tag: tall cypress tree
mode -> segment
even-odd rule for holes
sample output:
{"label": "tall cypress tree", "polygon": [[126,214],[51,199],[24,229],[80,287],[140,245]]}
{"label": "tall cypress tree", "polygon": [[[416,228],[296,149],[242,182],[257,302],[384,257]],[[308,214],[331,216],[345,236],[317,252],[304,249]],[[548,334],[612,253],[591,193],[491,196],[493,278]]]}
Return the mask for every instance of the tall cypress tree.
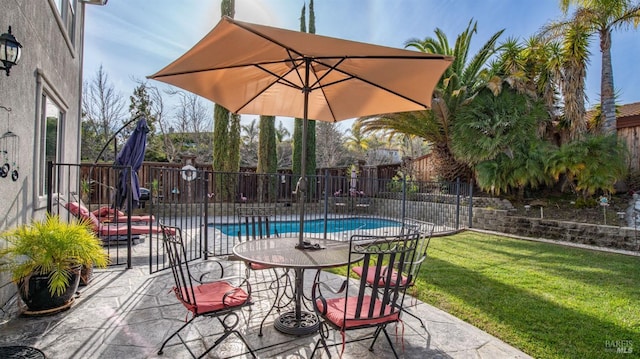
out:
{"label": "tall cypress tree", "polygon": [[[218,104],[215,104],[214,111],[213,150],[213,171],[226,172],[239,166],[239,118],[237,125],[238,136],[233,136],[230,130],[230,123],[232,128],[236,127],[235,119],[230,121],[230,111]],[[220,178],[216,181],[217,187],[216,192],[220,195],[219,199],[224,200],[232,199],[234,190],[235,184],[232,178]],[[235,0],[221,0],[221,15],[233,18],[235,11]],[[230,148],[237,147],[237,155],[230,157]],[[238,158],[238,165],[233,164],[233,158]],[[233,141],[237,138],[238,143],[234,145]]]}
{"label": "tall cypress tree", "polygon": [[240,166],[240,146],[241,138],[240,134],[241,130],[241,126],[240,122],[241,118],[239,114],[231,114],[230,118],[229,127],[229,133],[227,163],[225,167],[225,171],[230,172],[239,172]]}
{"label": "tall cypress tree", "polygon": [[[307,127],[306,150],[306,169],[305,173],[310,176],[315,175],[316,169],[316,125],[315,121],[308,121]],[[301,175],[301,162],[302,146],[303,119],[296,118],[294,126],[293,145],[292,171],[294,175]],[[309,4],[309,33],[315,34],[316,30],[315,25],[315,17],[313,0],[311,0]],[[306,7],[304,4],[303,6],[300,19],[300,32],[306,32]],[[308,190],[311,194],[316,187],[310,186]]]}
{"label": "tall cypress tree", "polygon": [[260,176],[258,179],[258,202],[270,202],[276,200],[277,191],[277,177],[273,175],[277,173],[276,135],[275,130],[275,116],[260,116],[259,131],[258,160],[256,173],[261,174],[270,174],[270,176]]}
{"label": "tall cypress tree", "polygon": [[[303,126],[303,119],[296,118],[294,122],[293,140],[292,143],[293,148],[292,153],[292,172],[295,177],[299,176],[301,173],[301,162]],[[306,32],[306,5],[304,3],[301,11],[300,22],[300,32]],[[294,178],[294,183],[298,179]]]}
{"label": "tall cypress tree", "polygon": [[[308,121],[307,143],[306,158],[306,174],[313,177],[316,173],[316,121]],[[313,0],[310,0],[309,7],[309,33],[314,34],[316,33],[315,23],[314,2]],[[312,195],[315,189],[315,186],[309,186],[309,193]]]}

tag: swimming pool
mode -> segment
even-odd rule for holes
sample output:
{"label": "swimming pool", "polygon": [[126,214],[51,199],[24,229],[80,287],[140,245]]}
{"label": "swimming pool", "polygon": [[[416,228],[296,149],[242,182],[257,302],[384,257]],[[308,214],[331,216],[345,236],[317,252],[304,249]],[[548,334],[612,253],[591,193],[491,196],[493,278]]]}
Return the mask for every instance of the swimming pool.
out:
{"label": "swimming pool", "polygon": [[[357,230],[368,230],[386,227],[400,227],[401,223],[393,220],[374,218],[359,218],[355,217],[351,218],[329,219],[326,221],[327,225],[327,233],[333,233]],[[280,234],[287,233],[297,233],[301,230],[299,221],[273,221],[270,225],[270,233],[275,235],[276,231]],[[224,234],[231,236],[246,235],[246,227],[239,224],[229,223],[231,224],[220,224],[210,225],[219,230]],[[325,227],[325,219],[318,219],[314,220],[305,220],[305,233],[324,233]],[[266,225],[263,225],[263,234],[266,229]]]}

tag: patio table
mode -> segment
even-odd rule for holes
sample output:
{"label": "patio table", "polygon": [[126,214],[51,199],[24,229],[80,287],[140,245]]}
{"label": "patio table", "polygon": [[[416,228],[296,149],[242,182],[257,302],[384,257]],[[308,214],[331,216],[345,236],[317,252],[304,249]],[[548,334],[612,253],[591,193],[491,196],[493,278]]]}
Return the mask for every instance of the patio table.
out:
{"label": "patio table", "polygon": [[[295,274],[294,290],[295,302],[295,309],[281,314],[274,323],[276,329],[286,334],[299,336],[306,335],[316,332],[319,327],[319,321],[314,313],[302,310],[303,286],[303,273],[305,269],[318,269],[342,266],[349,263],[349,242],[312,238],[304,239],[317,249],[301,249],[295,248],[299,241],[298,237],[284,237],[282,238],[268,238],[242,242],[233,247],[233,251],[236,256],[246,261],[274,267],[293,269]],[[362,254],[351,258],[352,263],[363,259]]]}

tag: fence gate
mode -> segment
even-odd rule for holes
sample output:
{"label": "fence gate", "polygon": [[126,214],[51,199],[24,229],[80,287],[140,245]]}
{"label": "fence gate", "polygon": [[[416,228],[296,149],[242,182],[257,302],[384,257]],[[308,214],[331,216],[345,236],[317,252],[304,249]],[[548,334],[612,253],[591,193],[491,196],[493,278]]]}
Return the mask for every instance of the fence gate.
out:
{"label": "fence gate", "polygon": [[[108,254],[111,266],[124,266],[128,268],[135,266],[148,265],[150,274],[168,268],[168,261],[164,253],[160,223],[181,227],[187,252],[187,261],[202,258],[207,241],[207,201],[206,180],[204,172],[189,168],[178,169],[172,168],[152,168],[146,172],[146,178],[139,178],[140,200],[136,205],[132,200],[131,181],[127,178],[121,182],[121,173],[131,173],[128,167],[121,167],[110,164],[75,164],[49,163],[46,188],[48,197],[47,212],[58,215],[64,220],[85,219],[92,221],[92,228],[102,241],[104,247]],[[124,199],[119,198],[117,194],[124,185]],[[69,210],[69,204],[74,204],[81,210]]]}
{"label": "fence gate", "polygon": [[[180,227],[182,232],[188,262],[205,256],[208,240],[208,227],[207,223],[208,211],[208,196],[210,195],[206,173],[188,165],[181,168],[151,167],[147,173],[148,177],[140,180],[149,191],[149,198],[144,205],[147,212],[155,216],[157,223],[162,223],[166,225]],[[152,273],[168,268],[168,259],[166,258],[161,235],[155,235],[149,237],[148,250],[149,266]]]}

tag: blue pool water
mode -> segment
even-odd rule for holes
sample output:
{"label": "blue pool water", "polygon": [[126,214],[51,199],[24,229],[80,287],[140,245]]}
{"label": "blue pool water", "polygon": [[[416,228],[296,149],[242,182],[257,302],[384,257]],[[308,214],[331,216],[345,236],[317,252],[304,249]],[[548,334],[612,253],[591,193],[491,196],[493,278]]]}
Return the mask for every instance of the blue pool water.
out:
{"label": "blue pool water", "polygon": [[[373,218],[344,218],[340,219],[327,219],[327,233],[331,233],[355,230],[367,230],[385,227],[400,227],[401,223],[392,220]],[[273,221],[270,225],[270,233],[298,233],[300,229],[300,225],[299,221]],[[231,236],[237,236],[239,232],[242,236],[246,234],[246,227],[239,224],[232,224],[216,224],[211,226],[221,231],[224,234]],[[325,227],[325,222],[323,218],[316,220],[309,220],[305,221],[305,233],[324,233]],[[263,232],[266,226],[263,225]]]}

